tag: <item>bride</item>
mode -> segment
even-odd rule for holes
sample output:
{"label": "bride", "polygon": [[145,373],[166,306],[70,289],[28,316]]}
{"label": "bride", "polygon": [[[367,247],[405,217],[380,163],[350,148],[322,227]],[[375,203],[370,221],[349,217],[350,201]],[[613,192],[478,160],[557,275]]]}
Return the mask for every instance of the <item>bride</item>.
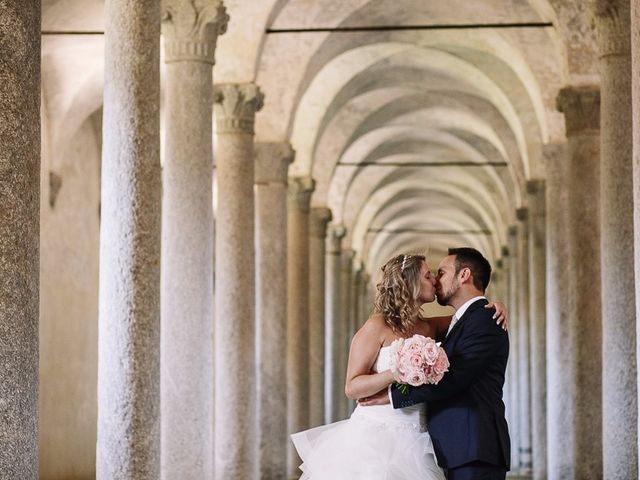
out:
{"label": "bride", "polygon": [[[420,405],[394,410],[391,405],[357,406],[349,419],[294,434],[292,439],[302,461],[300,468],[303,472],[301,480],[445,480],[444,473],[437,463],[430,437],[425,427],[424,416]],[[373,314],[353,337],[349,356],[345,392],[348,398],[362,400],[385,389],[394,381],[389,370],[389,346],[394,340],[419,334],[436,339],[444,338],[452,316],[423,318],[420,311],[421,305],[435,300],[435,278],[428,268],[424,255],[399,255],[388,261],[382,268],[382,281],[378,284]],[[487,308],[497,308],[496,316],[506,329],[504,305],[488,304]]]}

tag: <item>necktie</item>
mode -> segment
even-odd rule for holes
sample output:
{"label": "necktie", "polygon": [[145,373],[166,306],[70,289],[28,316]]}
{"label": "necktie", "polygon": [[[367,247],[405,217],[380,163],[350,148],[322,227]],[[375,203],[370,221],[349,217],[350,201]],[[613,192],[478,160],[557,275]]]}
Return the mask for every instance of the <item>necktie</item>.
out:
{"label": "necktie", "polygon": [[448,329],[446,337],[447,337],[455,325],[457,323],[458,319],[456,315],[453,316]]}

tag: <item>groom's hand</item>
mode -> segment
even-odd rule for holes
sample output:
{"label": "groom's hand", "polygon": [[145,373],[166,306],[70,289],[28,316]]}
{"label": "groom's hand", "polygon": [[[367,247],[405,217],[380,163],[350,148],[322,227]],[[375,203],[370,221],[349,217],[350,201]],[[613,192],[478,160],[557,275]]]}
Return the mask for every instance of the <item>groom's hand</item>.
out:
{"label": "groom's hand", "polygon": [[380,405],[389,404],[390,400],[388,390],[388,388],[386,388],[373,395],[363,398],[358,399],[358,404],[364,406]]}

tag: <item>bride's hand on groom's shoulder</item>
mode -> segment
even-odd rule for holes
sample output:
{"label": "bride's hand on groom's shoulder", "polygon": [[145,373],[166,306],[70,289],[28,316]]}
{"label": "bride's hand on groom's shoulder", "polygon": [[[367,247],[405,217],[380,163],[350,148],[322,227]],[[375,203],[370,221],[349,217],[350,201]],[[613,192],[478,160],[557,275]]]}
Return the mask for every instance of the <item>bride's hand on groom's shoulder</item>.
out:
{"label": "bride's hand on groom's shoulder", "polygon": [[493,317],[496,321],[496,324],[502,327],[506,332],[508,329],[508,322],[507,309],[505,304],[499,301],[495,301],[490,303],[485,306],[485,308],[490,309],[495,309],[496,311]]}
{"label": "bride's hand on groom's shoulder", "polygon": [[386,388],[373,395],[366,397],[358,399],[358,404],[363,406],[382,405],[389,404],[390,402],[388,388]]}

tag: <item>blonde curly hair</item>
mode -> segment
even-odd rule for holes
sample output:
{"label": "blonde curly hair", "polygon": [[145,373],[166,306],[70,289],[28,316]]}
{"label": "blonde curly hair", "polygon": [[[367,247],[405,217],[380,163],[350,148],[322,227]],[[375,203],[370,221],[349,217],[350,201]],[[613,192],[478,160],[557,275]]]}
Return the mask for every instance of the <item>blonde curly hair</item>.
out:
{"label": "blonde curly hair", "polygon": [[399,255],[389,260],[382,268],[382,280],[376,285],[377,291],[374,306],[374,313],[382,314],[385,322],[393,331],[401,335],[407,335],[417,320],[422,320],[421,305],[419,298],[421,285],[419,276],[422,265],[426,258],[421,255]]}

